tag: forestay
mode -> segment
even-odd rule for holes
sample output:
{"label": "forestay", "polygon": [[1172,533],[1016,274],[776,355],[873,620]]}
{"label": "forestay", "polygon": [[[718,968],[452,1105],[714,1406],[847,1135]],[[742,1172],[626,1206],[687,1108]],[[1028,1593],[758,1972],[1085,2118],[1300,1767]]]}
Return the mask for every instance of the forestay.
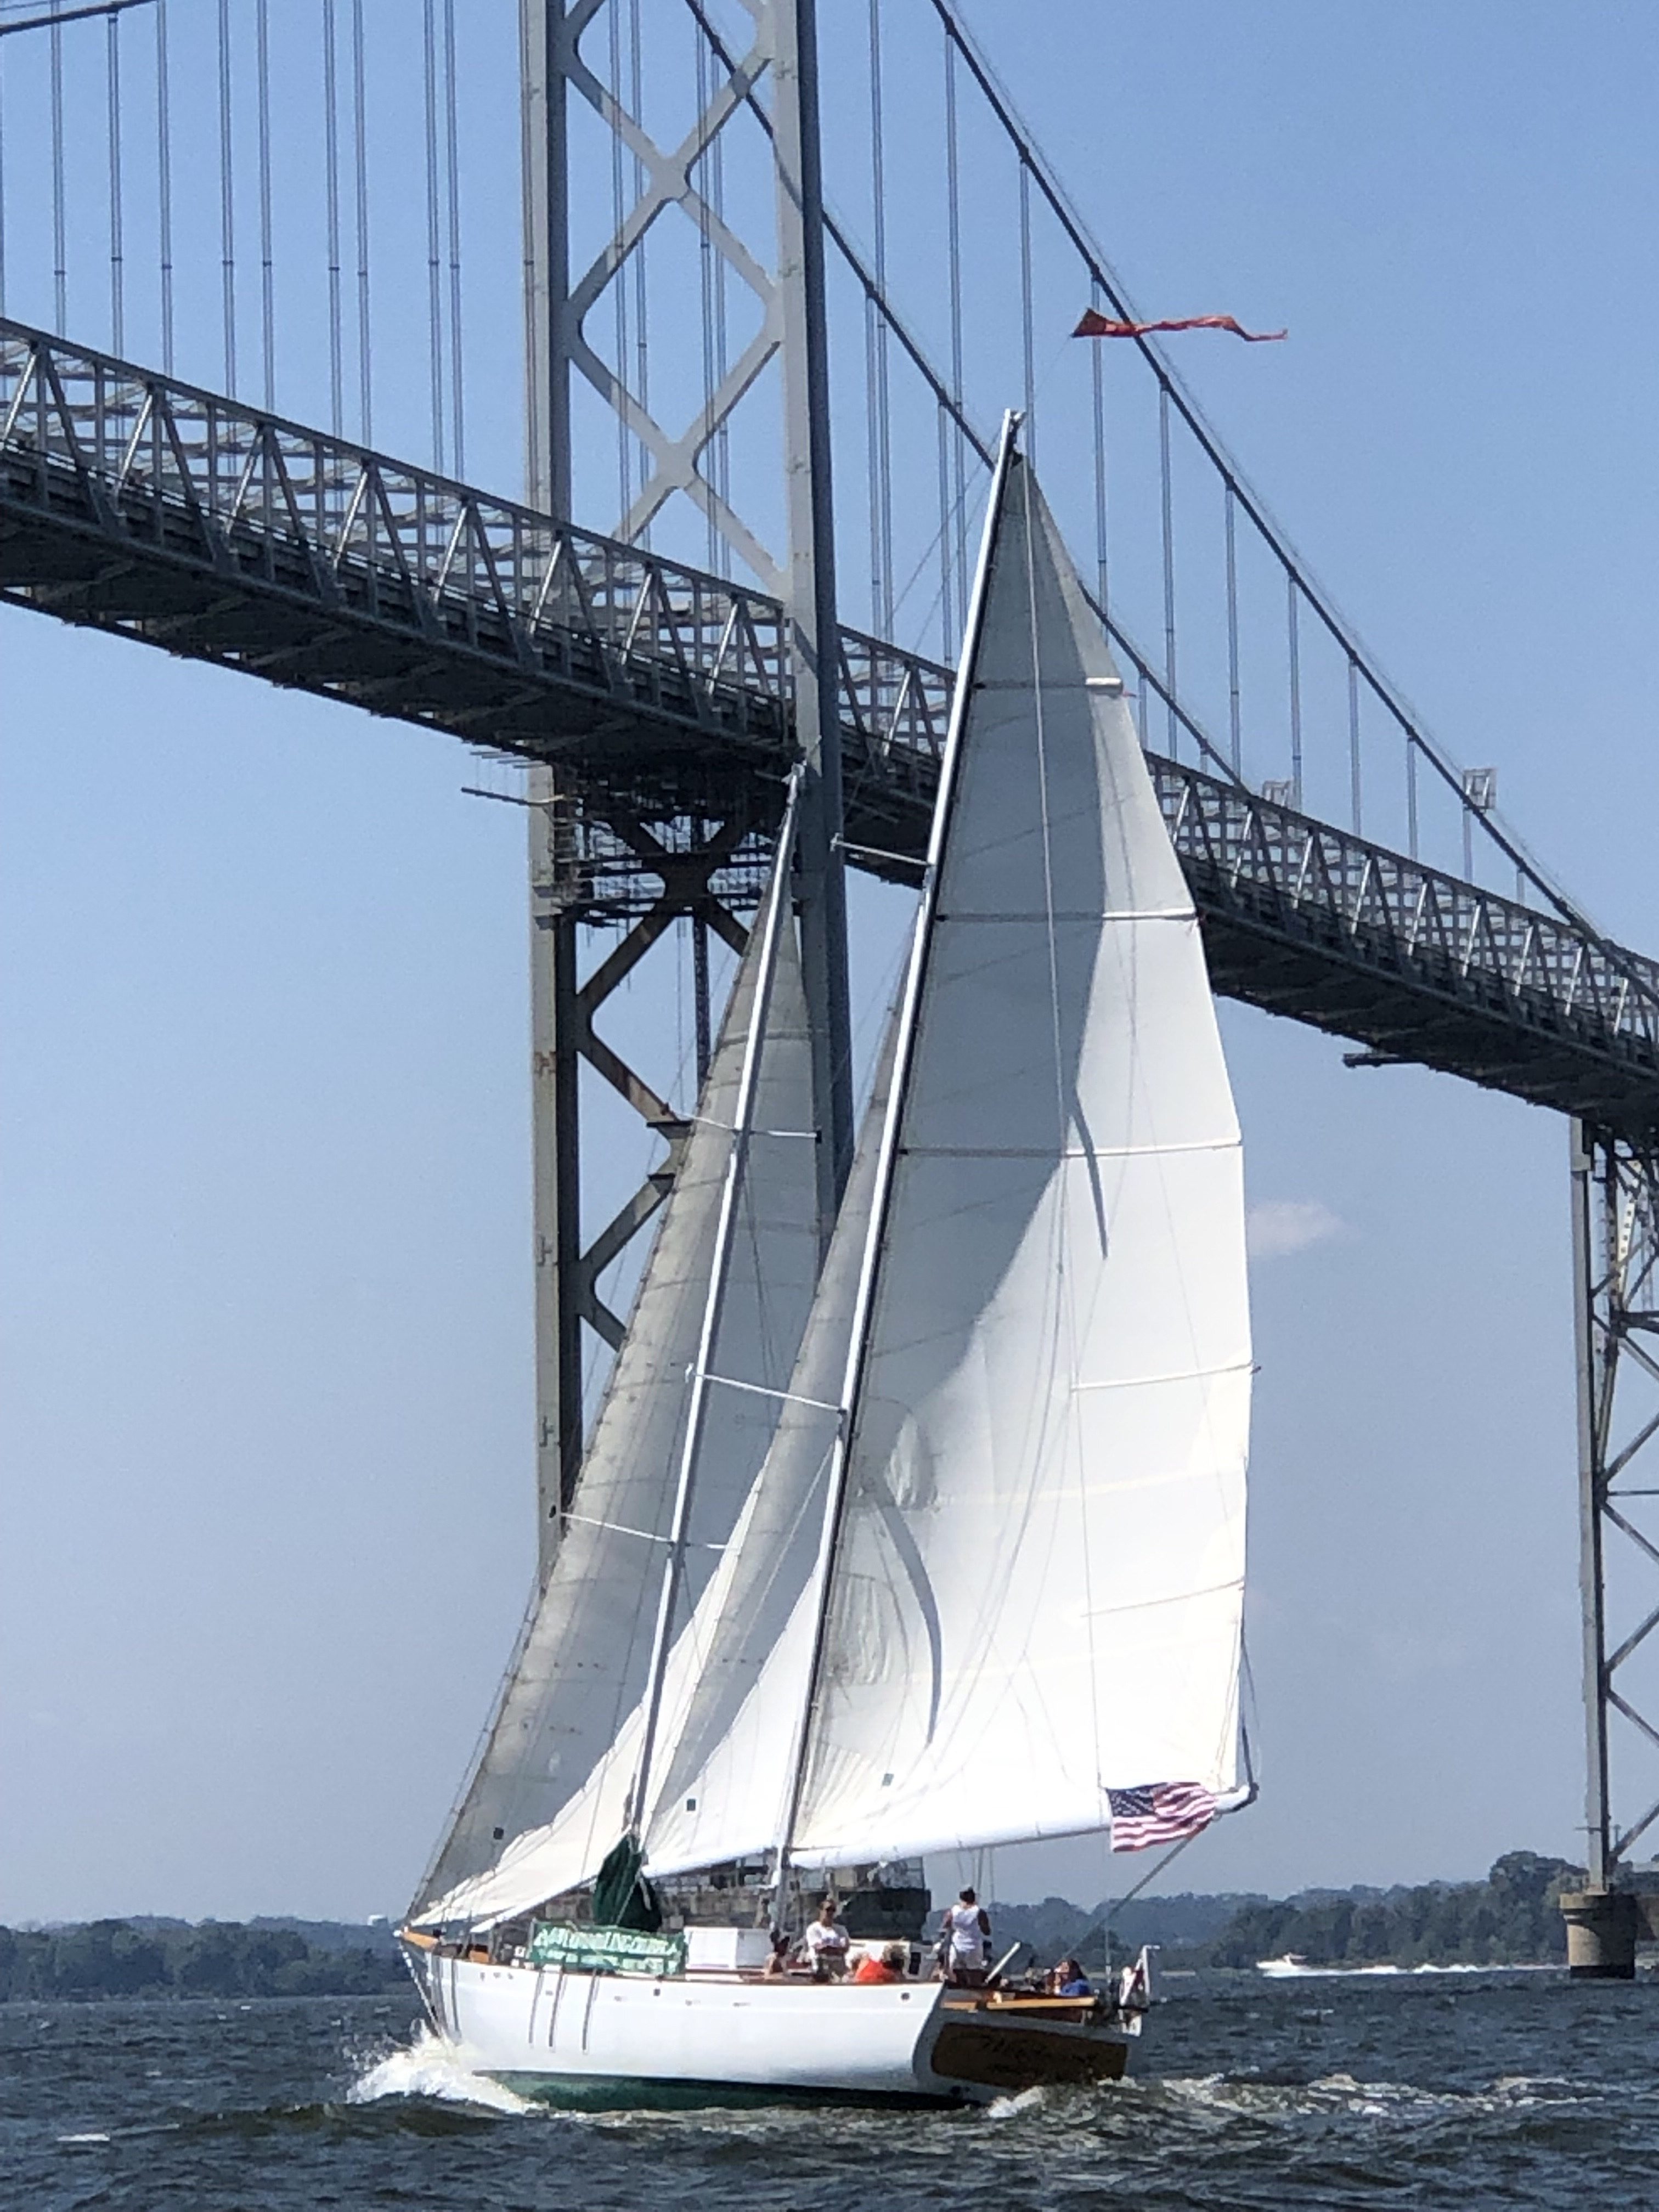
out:
{"label": "forestay", "polygon": [[[460,1811],[422,1892],[428,1919],[458,1887],[484,1872],[526,1831],[540,1830],[579,1793],[641,1693],[652,1642],[653,1607],[679,1465],[691,1367],[708,1299],[721,1191],[733,1140],[732,1122],[767,933],[764,906],[736,977],[716,1051],[585,1459],[581,1480],[550,1577],[527,1626],[495,1719]],[[817,1192],[810,1044],[795,926],[787,913],[778,931],[756,1070],[750,1136],[737,1200],[739,1208],[711,1365],[759,1389],[716,1391],[708,1405],[685,1561],[683,1602],[689,1609],[708,1583],[767,1451],[780,1401],[799,1347],[817,1266]],[[789,899],[789,884],[775,878],[767,900]]]}
{"label": "forestay", "polygon": [[1187,1779],[1223,1793],[1235,1785],[1250,1359],[1239,1139],[1194,914],[1162,820],[1118,677],[1030,470],[1013,457],[993,534],[908,1060],[902,1060],[895,1162],[884,1212],[793,1857],[801,1863],[846,1863],[1103,1827],[1107,1787]]}

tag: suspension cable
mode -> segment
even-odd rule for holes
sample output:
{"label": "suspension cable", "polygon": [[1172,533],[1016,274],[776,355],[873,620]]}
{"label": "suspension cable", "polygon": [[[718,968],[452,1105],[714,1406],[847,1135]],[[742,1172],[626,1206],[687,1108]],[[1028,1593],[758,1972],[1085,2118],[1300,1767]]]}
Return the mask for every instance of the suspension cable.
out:
{"label": "suspension cable", "polygon": [[337,56],[337,0],[322,0],[323,70],[326,227],[326,267],[329,315],[331,428],[337,440],[343,435],[343,389],[338,104]]}
{"label": "suspension cable", "polygon": [[108,177],[112,351],[119,357],[125,351],[125,307],[121,88],[118,12],[106,17],[106,61],[108,127]]}
{"label": "suspension cable", "polygon": [[465,481],[464,390],[461,246],[455,0],[444,0],[443,31],[445,80],[451,385],[451,417],[454,474]]}
{"label": "suspension cable", "polygon": [[52,0],[52,19],[50,33],[50,92],[53,204],[54,305],[57,331],[66,333],[68,316],[66,252],[66,217],[62,26],[58,20],[60,0]]}
{"label": "suspension cable", "polygon": [[366,447],[373,444],[368,178],[366,120],[367,108],[363,0],[352,0],[352,47],[356,244],[360,437]]}
{"label": "suspension cable", "polygon": [[269,0],[256,0],[256,63],[261,272],[261,328],[264,404],[267,411],[276,411],[276,317],[274,283],[269,24]]}
{"label": "suspension cable", "polygon": [[157,0],[155,69],[156,79],[158,286],[163,372],[170,376],[173,368],[173,207],[172,180],[170,73],[167,29],[167,0]]}
{"label": "suspension cable", "polygon": [[439,474],[446,473],[445,410],[445,374],[440,225],[439,151],[437,122],[437,66],[434,0],[423,0],[423,69],[431,426],[433,463]]}
{"label": "suspension cable", "polygon": [[232,88],[229,0],[218,0],[218,74],[221,193],[222,283],[225,391],[234,398],[237,392],[234,246],[234,205],[232,159],[233,152]]}

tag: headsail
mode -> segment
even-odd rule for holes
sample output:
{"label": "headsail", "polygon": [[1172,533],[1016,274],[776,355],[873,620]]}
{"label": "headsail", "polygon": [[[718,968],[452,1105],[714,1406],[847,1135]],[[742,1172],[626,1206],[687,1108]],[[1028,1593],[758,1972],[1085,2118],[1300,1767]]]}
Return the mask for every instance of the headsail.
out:
{"label": "headsail", "polygon": [[688,1398],[687,1373],[698,1352],[736,1106],[770,908],[782,901],[753,1090],[751,1128],[712,1365],[759,1387],[759,1391],[720,1390],[708,1412],[681,1601],[689,1610],[708,1580],[767,1450],[779,1405],[795,1358],[817,1273],[817,1194],[810,1038],[787,868],[775,872],[735,981],[716,1051],[586,1457],[580,1486],[550,1577],[532,1616],[481,1761],[422,1893],[423,1910],[495,1863],[516,1836],[543,1826],[580,1791],[641,1693],[652,1645],[654,1607],[674,1499]]}
{"label": "headsail", "polygon": [[1250,1359],[1239,1140],[1195,918],[1108,650],[1027,465],[1009,455],[968,665],[954,795],[939,855],[911,1048],[902,1059],[893,1174],[882,1215],[793,1856],[801,1863],[847,1863],[1104,1826],[1107,1787],[1182,1779],[1224,1792],[1235,1783]]}

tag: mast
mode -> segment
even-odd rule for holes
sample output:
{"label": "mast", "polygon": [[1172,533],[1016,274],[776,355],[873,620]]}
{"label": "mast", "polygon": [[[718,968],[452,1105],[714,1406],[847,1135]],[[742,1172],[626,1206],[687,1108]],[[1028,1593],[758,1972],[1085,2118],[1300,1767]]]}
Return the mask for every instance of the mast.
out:
{"label": "mast", "polygon": [[738,1197],[749,1148],[753,1108],[781,927],[787,926],[790,880],[796,841],[801,770],[793,772],[769,890],[760,956],[733,1119],[733,1135],[724,1177],[708,1283],[694,1368],[681,1457],[647,1674],[641,1747],[629,1808],[629,1831],[637,1838],[644,1818],[668,1663],[674,1617],[683,1580],[686,1542],[714,1347],[723,1304]]}
{"label": "mast", "polygon": [[773,1883],[775,1896],[781,1897],[805,1780],[813,1711],[825,1646],[832,1577],[848,1475],[854,1420],[865,1365],[870,1322],[917,1016],[926,973],[942,860],[957,777],[957,769],[982,627],[990,571],[1022,415],[1006,412],[991,487],[943,759],[900,1013],[889,1109],[884,1126],[868,1234],[854,1302],[854,1320],[811,1592],[813,1642],[794,1734],[775,1850]]}

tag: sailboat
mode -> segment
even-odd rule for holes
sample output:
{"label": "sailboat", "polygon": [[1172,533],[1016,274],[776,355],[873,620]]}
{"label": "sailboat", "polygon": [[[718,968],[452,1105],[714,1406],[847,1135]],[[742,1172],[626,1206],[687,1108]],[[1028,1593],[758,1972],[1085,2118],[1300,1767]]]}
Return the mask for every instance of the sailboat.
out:
{"label": "sailboat", "polygon": [[[1250,1352],[1239,1136],[1196,921],[1113,661],[1009,419],[997,459],[911,946],[832,1237],[819,1252],[809,1029],[791,893],[793,796],[690,1137],[598,1419],[580,1485],[472,1776],[401,1935],[434,2026],[479,2069],[526,2090],[601,2103],[787,2093],[970,2104],[1035,2085],[1116,2080],[1140,2026],[1146,1990],[1072,1998],[924,1978],[925,1858],[1151,1823],[1170,1804],[1182,1833],[1242,1804],[1239,1707]],[[829,1894],[854,1937],[909,1943],[898,1979],[821,1984],[784,1969],[789,1936]]]}

